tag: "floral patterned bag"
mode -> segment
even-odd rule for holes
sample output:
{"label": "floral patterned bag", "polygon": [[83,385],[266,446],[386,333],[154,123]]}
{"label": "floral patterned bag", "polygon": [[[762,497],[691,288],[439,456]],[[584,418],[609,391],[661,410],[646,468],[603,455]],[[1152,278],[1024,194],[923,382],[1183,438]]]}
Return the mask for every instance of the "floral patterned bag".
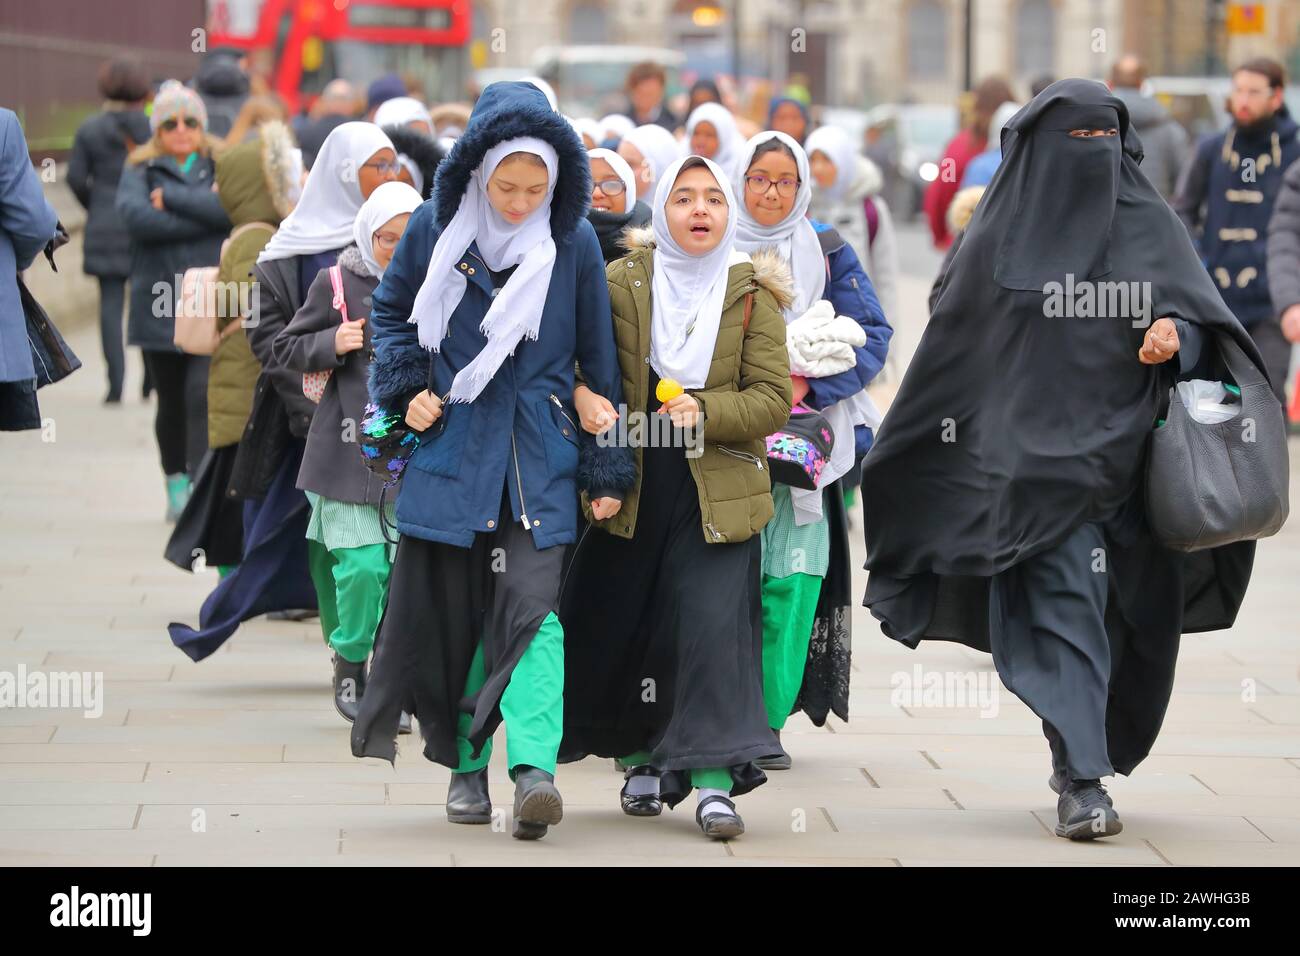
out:
{"label": "floral patterned bag", "polygon": [[811,490],[818,488],[823,470],[830,459],[835,437],[824,415],[797,404],[792,410],[790,418],[784,427],[766,438],[767,457],[772,480],[797,488]]}

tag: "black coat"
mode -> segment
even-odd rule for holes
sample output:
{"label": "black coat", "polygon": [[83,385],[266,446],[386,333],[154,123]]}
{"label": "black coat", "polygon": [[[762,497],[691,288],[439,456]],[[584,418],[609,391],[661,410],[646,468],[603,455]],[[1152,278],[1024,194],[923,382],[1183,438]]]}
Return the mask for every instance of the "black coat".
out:
{"label": "black coat", "polygon": [[66,176],[68,185],[88,214],[84,234],[83,270],[89,275],[124,278],[130,274],[129,235],[115,208],[118,185],[129,149],[147,142],[151,135],[148,119],[142,110],[106,110],[87,119],[76,132]]}
{"label": "black coat", "polygon": [[[288,325],[275,337],[272,346],[276,366],[298,374],[328,370],[332,373],[312,419],[297,487],[337,501],[378,505],[383,482],[363,464],[357,442],[368,396],[367,380],[370,361],[372,332],[369,321],[364,325],[364,348],[340,356],[335,353],[335,334],[342,320],[340,312],[332,305],[333,291],[328,269],[321,269],[310,287],[305,301]],[[368,273],[356,246],[349,246],[338,256],[349,321],[369,318],[372,294],[379,280]]]}
{"label": "black coat", "polygon": [[[121,177],[115,207],[130,236],[131,284],[128,326],[128,342],[148,350],[174,351],[174,315],[181,277],[188,268],[218,265],[223,240],[232,227],[216,192],[212,188],[215,167],[211,157],[199,156],[185,175],[174,158],[166,155],[124,168]],[[165,210],[154,209],[150,201],[150,192],[161,186]],[[158,283],[166,287],[165,300],[156,304]]]}

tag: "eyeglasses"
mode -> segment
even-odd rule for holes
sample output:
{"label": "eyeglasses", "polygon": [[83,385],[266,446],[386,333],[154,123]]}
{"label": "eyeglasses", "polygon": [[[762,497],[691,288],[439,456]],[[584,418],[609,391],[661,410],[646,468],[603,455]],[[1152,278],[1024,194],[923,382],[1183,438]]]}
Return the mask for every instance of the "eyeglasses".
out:
{"label": "eyeglasses", "polygon": [[397,245],[401,238],[401,234],[386,232],[376,232],[373,237],[376,242],[384,249],[393,249]]}
{"label": "eyeglasses", "polygon": [[798,179],[783,178],[779,180],[773,180],[761,175],[745,176],[747,187],[750,191],[758,195],[765,195],[774,184],[777,189],[778,195],[784,198],[789,198],[795,195],[801,183]]}
{"label": "eyeglasses", "polygon": [[402,167],[399,161],[387,161],[381,160],[362,164],[362,168],[371,167],[375,169],[382,174],[398,174]]}
{"label": "eyeglasses", "polygon": [[625,185],[622,179],[614,178],[596,182],[595,184],[606,196],[618,196],[624,193],[625,189]]}
{"label": "eyeglasses", "polygon": [[[172,132],[176,130],[179,124],[175,118],[169,118],[160,124],[162,130],[166,132]],[[198,119],[194,117],[186,117],[184,121],[186,127],[192,130],[198,128],[200,124]]]}

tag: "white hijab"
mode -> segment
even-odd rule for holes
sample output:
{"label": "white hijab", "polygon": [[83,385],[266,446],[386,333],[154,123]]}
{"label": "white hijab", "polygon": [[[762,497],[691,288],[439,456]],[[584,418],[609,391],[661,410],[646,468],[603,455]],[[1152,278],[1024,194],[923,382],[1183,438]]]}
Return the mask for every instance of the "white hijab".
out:
{"label": "white hijab", "polygon": [[681,145],[669,130],[656,124],[649,124],[636,127],[625,136],[624,140],[636,148],[645,159],[650,177],[647,198],[653,199],[656,191],[657,183],[669,166],[680,157],[682,150]]}
{"label": "white hijab", "polygon": [[353,236],[368,271],[377,278],[383,278],[384,270],[373,256],[373,235],[388,221],[401,214],[413,212],[423,201],[419,193],[406,183],[394,181],[384,183],[375,189],[361,207],[354,222]]}
{"label": "white hijab", "polygon": [[601,148],[588,150],[589,157],[593,160],[599,159],[608,162],[615,174],[623,181],[625,189],[625,205],[623,213],[630,213],[637,202],[634,173],[625,159],[612,150]]}
{"label": "white hijab", "polygon": [[585,136],[590,136],[597,148],[604,141],[603,130],[595,119],[588,117],[573,119],[568,117],[570,124],[578,135],[580,139]]}
{"label": "white hijab", "polygon": [[[652,221],[655,244],[652,281],[651,365],[661,378],[674,378],[686,389],[704,387],[712,360],[731,266],[750,259],[733,248],[737,225],[737,207],[729,179],[721,167],[712,160],[692,155],[680,159],[667,168],[657,184]],[[712,250],[698,257],[684,251],[669,232],[666,211],[670,195],[681,169],[687,165],[705,164],[728,199],[728,218],[723,238]]]}
{"label": "white hijab", "polygon": [[386,134],[376,125],[366,122],[346,122],[334,128],[325,139],[303,187],[297,204],[258,256],[258,263],[300,255],[310,255],[341,248],[352,241],[354,223],[363,201],[359,182],[360,168],[379,150],[386,148],[396,151]]}
{"label": "white hijab", "polygon": [[[409,321],[417,324],[420,345],[435,352],[439,350],[452,314],[466,292],[467,278],[455,267],[472,242],[476,243],[480,257],[492,272],[515,266],[519,266],[495,297],[479,328],[489,340],[480,353],[456,375],[450,394],[451,402],[472,402],[492,378],[504,359],[513,353],[522,339],[536,340],[557,251],[550,228],[550,209],[557,181],[558,159],[553,146],[536,137],[521,137],[501,141],[487,151],[481,164],[472,174],[457,211],[436,242],[423,283],[416,296]],[[500,162],[513,152],[526,152],[539,156],[547,167],[548,181],[546,199],[522,223],[510,224],[494,209],[487,196],[487,184]]]}
{"label": "white hijab", "polygon": [[382,127],[395,126],[404,127],[413,122],[422,122],[428,125],[429,135],[433,134],[434,126],[430,113],[425,105],[413,97],[398,97],[384,101],[377,109],[373,121],[375,125]]}
{"label": "white hijab", "polygon": [[743,145],[733,114],[719,103],[713,102],[706,102],[695,108],[689,115],[686,125],[686,138],[685,151],[691,152],[690,141],[696,126],[702,121],[710,123],[715,129],[719,145],[713,161],[724,170],[729,177],[737,176],[735,165],[738,159],[738,154]]}
{"label": "white hijab", "polygon": [[829,187],[817,187],[818,198],[831,203],[838,202],[843,198],[858,174],[858,151],[847,132],[838,126],[823,126],[814,130],[807,138],[805,148],[809,158],[815,152],[822,152],[835,167],[836,175],[834,183]]}
{"label": "white hijab", "polygon": [[608,114],[599,120],[599,125],[603,134],[600,142],[613,138],[620,139],[632,131],[635,125],[627,116],[620,114]]}
{"label": "white hijab", "polygon": [[775,138],[793,152],[800,182],[791,211],[775,226],[760,225],[749,212],[744,202],[739,203],[736,248],[752,253],[764,247],[771,247],[790,265],[795,287],[794,299],[784,313],[787,324],[802,315],[823,296],[826,280],[826,261],[815,231],[806,213],[812,197],[812,182],[807,155],[799,144],[785,133],[769,130],[757,134],[746,143],[737,163],[738,175],[742,180],[759,146]]}

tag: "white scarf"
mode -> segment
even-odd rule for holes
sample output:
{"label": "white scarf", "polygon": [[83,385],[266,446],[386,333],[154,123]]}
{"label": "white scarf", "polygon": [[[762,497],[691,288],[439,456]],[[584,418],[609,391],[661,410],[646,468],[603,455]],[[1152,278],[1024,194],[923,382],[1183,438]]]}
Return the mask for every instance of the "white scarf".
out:
{"label": "white scarf", "polygon": [[630,213],[637,202],[635,177],[631,167],[623,157],[611,150],[604,148],[597,148],[587,151],[591,160],[603,160],[610,165],[616,176],[623,181],[625,189],[624,195],[625,203],[623,213]]}
{"label": "white scarf", "polygon": [[[553,146],[536,137],[520,137],[496,143],[485,155],[479,167],[472,174],[457,211],[436,242],[423,283],[416,296],[409,321],[417,324],[420,345],[438,352],[453,313],[466,291],[467,278],[455,267],[472,243],[477,243],[479,255],[490,270],[496,271],[519,266],[494,298],[479,327],[488,340],[481,352],[455,376],[450,394],[451,402],[472,402],[486,386],[507,356],[513,354],[521,339],[536,340],[557,251],[550,229],[550,208],[557,181],[558,159]],[[514,151],[537,154],[546,164],[548,179],[546,198],[522,223],[510,224],[498,213],[487,198],[487,184],[500,162]]]}
{"label": "white scarf", "polygon": [[375,124],[364,122],[347,122],[335,127],[325,139],[303,187],[297,204],[259,255],[258,262],[315,254],[341,248],[352,242],[354,221],[363,202],[359,181],[360,169],[377,152],[385,148],[396,151],[386,134]]}
{"label": "white scarf", "polygon": [[647,198],[653,199],[659,180],[671,164],[681,155],[682,147],[670,131],[656,124],[649,124],[636,127],[625,136],[623,141],[629,143],[639,151],[647,165],[648,181]]}
{"label": "white scarf", "polygon": [[385,270],[380,266],[373,253],[373,236],[383,225],[398,215],[412,213],[423,201],[419,193],[406,183],[393,181],[380,184],[363,204],[354,222],[353,236],[368,271],[377,278],[382,278]]}
{"label": "white scarf", "polygon": [[702,121],[710,123],[714,127],[718,141],[717,151],[712,159],[736,184],[741,182],[735,166],[743,144],[733,116],[725,107],[715,102],[706,102],[695,108],[689,115],[686,125],[686,140],[685,149],[689,153],[691,149],[690,141],[696,126]]}
{"label": "white scarf", "polygon": [[823,126],[813,131],[806,140],[805,149],[809,157],[815,152],[820,152],[834,165],[836,173],[835,180],[830,187],[817,187],[819,198],[834,203],[844,198],[858,174],[858,152],[847,133],[842,128],[835,126]]}
{"label": "white scarf", "polygon": [[609,139],[620,139],[632,130],[635,126],[634,122],[626,116],[621,114],[607,114],[598,121],[602,134],[602,142]]}
{"label": "white scarf", "polygon": [[[715,347],[731,265],[749,260],[748,256],[733,249],[737,220],[735,199],[727,176],[715,161],[696,156],[686,156],[671,165],[657,183],[652,224],[655,241],[652,282],[651,366],[661,378],[674,378],[686,389],[702,388],[706,382]],[[666,208],[680,170],[688,163],[706,165],[727,197],[728,217],[722,240],[709,252],[699,257],[686,253],[672,237],[668,228]]]}
{"label": "white scarf", "polygon": [[435,126],[427,107],[414,97],[396,97],[385,101],[376,110],[373,121],[375,125],[382,127],[396,126],[404,127],[413,122],[426,123],[431,137]]}
{"label": "white scarf", "polygon": [[792,303],[784,312],[787,324],[802,315],[823,297],[826,281],[826,261],[814,228],[805,215],[812,198],[812,183],[807,155],[799,144],[786,134],[771,130],[758,133],[746,143],[737,164],[743,188],[743,179],[759,146],[775,138],[791,150],[795,158],[800,184],[791,210],[783,220],[772,226],[761,225],[753,218],[744,202],[739,203],[736,248],[752,253],[762,248],[773,248],[790,266],[794,281],[795,293]]}

